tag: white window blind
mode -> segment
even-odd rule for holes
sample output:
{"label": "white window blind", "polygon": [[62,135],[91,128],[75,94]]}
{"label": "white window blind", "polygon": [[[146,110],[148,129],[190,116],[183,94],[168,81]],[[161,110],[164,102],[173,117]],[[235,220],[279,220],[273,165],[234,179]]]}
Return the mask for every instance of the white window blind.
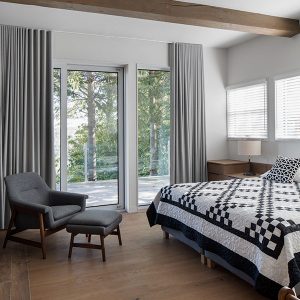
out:
{"label": "white window blind", "polygon": [[268,133],[267,130],[267,86],[266,82],[263,82],[255,84],[236,88],[227,89],[227,132],[228,138],[253,138],[260,139],[267,138]]}
{"label": "white window blind", "polygon": [[293,77],[277,80],[275,82],[276,111],[276,139],[300,139],[300,76]]}

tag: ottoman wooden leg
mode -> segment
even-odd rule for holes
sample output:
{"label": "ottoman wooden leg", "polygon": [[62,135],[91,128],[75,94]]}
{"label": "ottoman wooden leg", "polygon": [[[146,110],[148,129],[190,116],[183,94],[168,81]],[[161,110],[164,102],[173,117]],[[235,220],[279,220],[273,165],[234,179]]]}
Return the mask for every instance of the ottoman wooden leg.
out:
{"label": "ottoman wooden leg", "polygon": [[69,252],[68,256],[70,259],[72,255],[72,251],[74,240],[75,233],[74,235],[72,232],[70,241]]}
{"label": "ottoman wooden leg", "polygon": [[91,241],[91,234],[89,234],[88,237],[88,243],[92,242]]}
{"label": "ottoman wooden leg", "polygon": [[119,224],[117,228],[117,232],[119,243],[120,247],[122,244],[121,234]]}
{"label": "ottoman wooden leg", "polygon": [[104,263],[106,261],[105,250],[104,240],[104,236],[100,235],[101,246],[102,254],[102,259]]}

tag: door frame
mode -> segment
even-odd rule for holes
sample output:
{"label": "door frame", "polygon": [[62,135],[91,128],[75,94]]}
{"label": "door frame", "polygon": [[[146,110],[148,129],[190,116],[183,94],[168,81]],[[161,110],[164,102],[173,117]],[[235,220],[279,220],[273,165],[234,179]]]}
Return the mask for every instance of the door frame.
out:
{"label": "door frame", "polygon": [[61,79],[61,92],[60,115],[60,189],[63,191],[67,191],[67,162],[68,158],[67,149],[68,144],[67,140],[67,70],[80,71],[109,72],[118,74],[118,203],[111,205],[112,204],[97,206],[88,206],[91,207],[101,207],[101,209],[114,209],[123,210],[125,206],[125,142],[124,138],[125,134],[124,127],[124,93],[125,89],[124,82],[124,66],[114,65],[113,66],[107,65],[102,65],[77,62],[66,60],[55,60],[52,67],[54,69],[60,69]]}

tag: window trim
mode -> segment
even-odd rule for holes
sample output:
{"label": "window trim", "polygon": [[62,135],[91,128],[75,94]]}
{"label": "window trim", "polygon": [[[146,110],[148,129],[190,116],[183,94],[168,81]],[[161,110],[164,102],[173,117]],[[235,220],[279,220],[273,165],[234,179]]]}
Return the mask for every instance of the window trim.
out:
{"label": "window trim", "polygon": [[288,78],[293,77],[300,76],[300,69],[297,69],[299,70],[295,70],[290,72],[283,73],[276,75],[272,76],[271,78],[274,82],[274,84],[276,80],[279,80]]}
{"label": "window trim", "polygon": [[160,71],[165,71],[169,72],[171,71],[170,67],[166,66],[166,67],[151,65],[137,64],[136,67],[136,71],[138,74],[138,70],[143,70]]}
{"label": "window trim", "polygon": [[276,137],[277,129],[277,107],[276,88],[276,81],[286,79],[300,76],[300,69],[277,75],[276,75],[271,78],[273,86],[274,98],[274,141],[277,142],[298,142],[300,141],[300,137],[298,138],[278,138]]}
{"label": "window trim", "polygon": [[60,179],[60,191],[67,191],[67,159],[68,161],[67,152],[67,74],[68,70],[91,71],[117,72],[120,80],[120,85],[118,85],[119,98],[118,103],[118,131],[119,129],[118,138],[118,165],[119,169],[118,186],[118,204],[110,204],[98,206],[90,206],[87,208],[115,209],[123,211],[126,206],[126,197],[125,192],[126,186],[125,165],[126,161],[125,152],[126,147],[125,140],[125,93],[126,85],[125,87],[126,80],[125,76],[126,70],[126,65],[115,64],[111,64],[96,62],[76,60],[62,60],[58,59],[53,61],[52,70],[57,69],[61,69],[61,88],[60,119],[61,117],[60,126],[60,166],[61,170]]}
{"label": "window trim", "polygon": [[258,84],[263,83],[264,83],[268,84],[268,80],[267,77],[262,78],[253,80],[245,81],[240,82],[240,83],[229,85],[225,88],[227,93],[227,90],[236,89],[241,88]]}
{"label": "window trim", "polygon": [[[244,81],[236,84],[230,85],[229,85],[225,88],[226,96],[226,140],[229,141],[248,140],[252,140],[269,141],[270,136],[270,132],[269,128],[270,124],[270,119],[269,110],[270,112],[269,105],[269,95],[270,95],[269,91],[270,85],[269,81],[267,77],[263,77],[265,78],[255,79],[257,80]],[[229,90],[242,88],[259,84],[263,83],[267,84],[266,85],[266,103],[267,113],[266,111],[267,119],[267,136],[264,138],[251,138],[241,137],[243,138],[235,137],[228,137],[228,102],[227,93]]]}

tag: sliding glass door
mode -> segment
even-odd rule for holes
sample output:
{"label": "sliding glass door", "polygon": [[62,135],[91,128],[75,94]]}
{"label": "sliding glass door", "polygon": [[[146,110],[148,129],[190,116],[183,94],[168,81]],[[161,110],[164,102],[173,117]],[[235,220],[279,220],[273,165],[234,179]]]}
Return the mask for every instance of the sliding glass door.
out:
{"label": "sliding glass door", "polygon": [[170,71],[160,70],[139,69],[138,74],[138,155],[138,205],[147,205],[153,200],[157,192],[164,186],[169,184],[170,180],[169,174],[170,160]]}
{"label": "sliding glass door", "polygon": [[102,68],[67,65],[61,72],[61,132],[60,147],[61,151],[60,164],[60,182],[62,189],[71,192],[88,194],[87,206],[114,206],[120,208],[124,207],[123,192],[123,145],[123,70],[118,68]]}

